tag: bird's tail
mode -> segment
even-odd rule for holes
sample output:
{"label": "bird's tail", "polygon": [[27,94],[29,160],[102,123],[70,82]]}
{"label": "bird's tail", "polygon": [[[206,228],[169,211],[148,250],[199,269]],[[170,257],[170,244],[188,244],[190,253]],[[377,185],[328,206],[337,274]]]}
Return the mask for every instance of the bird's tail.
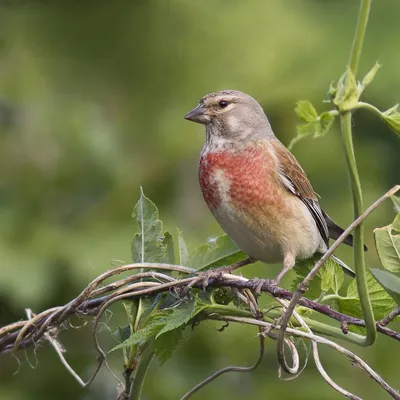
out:
{"label": "bird's tail", "polygon": [[344,272],[345,273],[349,276],[353,278],[356,276],[353,270],[349,267],[342,261],[334,255],[331,255],[332,259],[338,264],[340,265]]}

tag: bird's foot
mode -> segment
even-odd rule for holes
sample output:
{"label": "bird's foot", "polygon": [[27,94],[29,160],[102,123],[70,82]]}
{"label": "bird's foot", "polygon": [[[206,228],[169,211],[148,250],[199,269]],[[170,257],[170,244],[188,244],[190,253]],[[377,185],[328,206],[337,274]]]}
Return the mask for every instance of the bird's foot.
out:
{"label": "bird's foot", "polygon": [[251,278],[252,285],[252,289],[257,296],[259,296],[262,292],[264,285],[271,286],[276,286],[279,284],[279,280],[276,280],[276,278],[272,280],[267,279],[253,278],[252,280]]}

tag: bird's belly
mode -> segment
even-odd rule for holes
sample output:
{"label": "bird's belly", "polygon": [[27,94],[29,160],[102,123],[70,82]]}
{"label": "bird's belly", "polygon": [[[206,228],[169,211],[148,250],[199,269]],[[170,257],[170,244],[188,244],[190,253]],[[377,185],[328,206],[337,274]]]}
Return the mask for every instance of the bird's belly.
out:
{"label": "bird's belly", "polygon": [[284,250],[281,243],[276,235],[269,229],[260,230],[260,228],[250,216],[236,214],[236,212],[232,211],[229,206],[222,204],[217,210],[213,210],[213,214],[223,229],[236,245],[246,254],[260,261],[270,264],[282,262]]}
{"label": "bird's belly", "polygon": [[287,199],[285,206],[278,208],[266,204],[245,210],[239,210],[229,202],[221,202],[218,208],[212,210],[215,217],[223,229],[243,252],[258,260],[269,264],[282,262],[284,255],[290,253],[297,259],[306,259],[312,256],[321,246],[322,241],[315,223],[307,208],[299,199],[294,197]]}

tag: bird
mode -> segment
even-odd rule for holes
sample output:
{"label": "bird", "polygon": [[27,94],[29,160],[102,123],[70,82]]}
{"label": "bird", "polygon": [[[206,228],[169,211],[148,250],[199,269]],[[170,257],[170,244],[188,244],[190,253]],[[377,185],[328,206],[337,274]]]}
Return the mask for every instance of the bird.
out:
{"label": "bird", "polygon": [[[198,167],[198,179],[204,199],[214,217],[225,232],[238,247],[252,259],[268,264],[282,263],[283,267],[272,283],[278,284],[286,273],[294,267],[297,261],[308,259],[317,254],[323,254],[329,249],[329,238],[336,239],[344,232],[322,209],[310,182],[296,158],[277,138],[261,105],[251,96],[243,92],[235,90],[223,90],[208,94],[201,98],[197,106],[184,116],[186,120],[205,125],[206,140],[201,152]],[[341,260],[334,256],[335,260],[347,274],[354,277],[354,272]],[[343,243],[352,246],[353,241],[352,236],[347,236]]]}

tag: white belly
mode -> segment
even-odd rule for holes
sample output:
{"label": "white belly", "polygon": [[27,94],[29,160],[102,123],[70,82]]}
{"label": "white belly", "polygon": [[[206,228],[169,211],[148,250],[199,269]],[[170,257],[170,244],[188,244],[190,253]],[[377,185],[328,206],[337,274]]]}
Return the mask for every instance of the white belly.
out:
{"label": "white belly", "polygon": [[245,253],[254,258],[267,264],[282,263],[284,255],[290,253],[297,259],[306,259],[311,257],[316,251],[325,252],[326,246],[322,239],[312,216],[304,204],[298,198],[293,197],[291,201],[293,202],[292,207],[293,213],[285,218],[285,223],[277,225],[277,220],[265,221],[260,221],[255,219],[253,215],[248,215],[244,213],[239,213],[231,208],[228,203],[222,202],[218,208],[212,211],[215,217],[223,229],[238,247]]}

